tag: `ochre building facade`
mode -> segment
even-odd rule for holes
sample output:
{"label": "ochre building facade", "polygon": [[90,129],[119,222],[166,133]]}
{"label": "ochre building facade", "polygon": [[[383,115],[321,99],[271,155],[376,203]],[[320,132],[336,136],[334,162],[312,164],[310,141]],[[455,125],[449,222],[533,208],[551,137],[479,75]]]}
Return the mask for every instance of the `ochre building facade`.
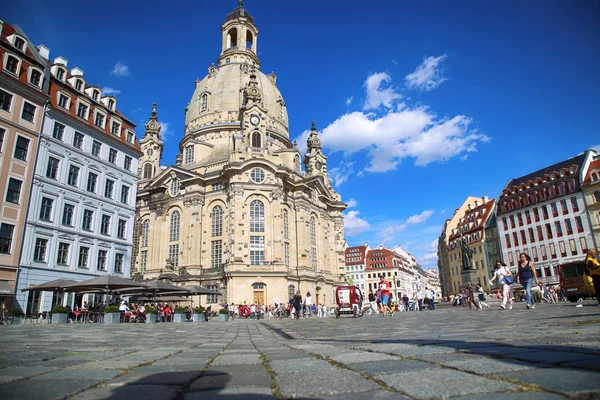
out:
{"label": "ochre building facade", "polygon": [[185,111],[185,132],[175,164],[166,168],[159,165],[163,148],[156,104],[146,127],[146,132],[140,143],[143,154],[140,160],[133,270],[138,277],[167,279],[178,285],[199,285],[220,290],[221,295],[202,297],[201,304],[232,303],[285,303],[299,289],[304,297],[309,290],[315,302],[332,304],[334,287],[345,281],[343,210],[347,207],[333,188],[327,172],[327,158],[322,152],[320,139],[313,123],[304,158],[289,137],[288,116],[285,102],[277,87],[275,74],[263,75],[257,55],[257,29],[252,18],[241,3],[228,15],[222,26],[222,50],[216,65],[210,66],[206,77],[196,82],[193,96]]}

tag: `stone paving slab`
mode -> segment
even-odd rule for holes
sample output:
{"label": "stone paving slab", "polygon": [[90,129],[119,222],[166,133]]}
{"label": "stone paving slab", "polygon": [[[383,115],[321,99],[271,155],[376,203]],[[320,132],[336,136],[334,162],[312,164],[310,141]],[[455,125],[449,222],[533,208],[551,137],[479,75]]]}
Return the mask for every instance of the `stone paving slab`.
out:
{"label": "stone paving slab", "polygon": [[350,369],[373,376],[374,375],[412,371],[417,371],[422,370],[440,368],[432,364],[426,362],[415,360],[410,360],[394,359],[396,360],[376,361],[363,363],[357,362],[345,365]]}
{"label": "stone paving slab", "polygon": [[161,385],[147,385],[143,386],[133,386],[111,387],[94,388],[76,395],[77,400],[129,400],[133,399],[156,400],[175,400],[179,399],[179,391],[177,388]]}
{"label": "stone paving slab", "polygon": [[544,369],[531,369],[522,371],[510,372],[499,374],[501,377],[519,381],[525,383],[538,385],[543,388],[557,392],[570,393],[594,391],[598,393],[597,397],[600,397],[600,372],[572,369],[546,368]]}
{"label": "stone paving slab", "polygon": [[330,359],[343,364],[352,363],[366,363],[376,361],[397,360],[399,357],[394,357],[386,354],[380,353],[366,352],[357,351],[349,353],[345,353],[338,355],[334,355],[330,357]]}
{"label": "stone paving slab", "polygon": [[484,358],[465,361],[460,360],[440,362],[443,366],[452,367],[464,371],[484,375],[495,375],[502,372],[515,371],[534,368],[537,366],[531,364],[514,360],[510,362],[503,360]]}
{"label": "stone paving slab", "polygon": [[256,352],[253,354],[227,355],[221,355],[213,361],[212,365],[221,365],[244,364],[261,364],[262,360],[260,359],[260,355]]}
{"label": "stone paving slab", "polygon": [[293,398],[302,397],[312,398],[324,395],[362,392],[381,388],[377,384],[362,377],[357,373],[346,370],[337,370],[314,371],[304,372],[301,374],[285,374],[276,376],[276,381],[278,385],[280,393],[285,397],[291,397]]}
{"label": "stone paving slab", "polygon": [[445,398],[462,395],[473,394],[480,394],[518,389],[518,386],[505,382],[488,379],[458,371],[443,369],[432,369],[423,371],[413,371],[394,374],[387,374],[375,375],[375,378],[384,382],[388,385],[409,396],[417,398]]}
{"label": "stone paving slab", "polygon": [[16,368],[7,368],[0,371],[0,384],[5,384],[17,380],[19,380],[39,375],[55,371],[57,370],[57,367],[18,367]]}
{"label": "stone paving slab", "polygon": [[266,371],[258,372],[248,372],[241,374],[231,374],[215,370],[211,370],[205,372],[189,386],[189,389],[193,391],[200,390],[220,390],[229,387],[269,387],[271,383],[271,377]]}
{"label": "stone paving slab", "polygon": [[270,361],[269,364],[272,370],[278,375],[292,373],[297,373],[316,371],[334,370],[335,368],[333,365],[326,361],[313,358],[303,358],[301,359],[296,359],[292,361],[284,360],[280,360]]}
{"label": "stone paving slab", "polygon": [[239,387],[235,388],[228,388],[221,390],[205,391],[185,393],[184,400],[243,400],[276,400],[277,398],[272,393],[271,389],[267,388],[245,387]]}
{"label": "stone paving slab", "polygon": [[[453,399],[468,400],[482,400],[483,397],[486,400],[504,400],[508,399],[515,400],[564,400],[569,398],[567,397],[552,393],[544,392],[518,392],[516,393],[493,393],[485,394],[485,396],[478,395],[474,395],[462,396],[453,398]],[[591,398],[586,400],[593,400]]]}

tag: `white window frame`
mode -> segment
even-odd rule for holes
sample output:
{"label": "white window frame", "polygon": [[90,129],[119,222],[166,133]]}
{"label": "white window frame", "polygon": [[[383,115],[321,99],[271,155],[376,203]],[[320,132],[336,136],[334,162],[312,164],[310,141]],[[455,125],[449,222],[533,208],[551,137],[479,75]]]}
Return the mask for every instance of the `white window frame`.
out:
{"label": "white window frame", "polygon": [[[7,39],[11,45],[20,51],[25,53],[27,48],[28,41],[23,37],[15,33],[14,33],[7,37]],[[15,41],[16,43],[17,38],[22,40],[24,43],[22,48],[17,47]]]}
{"label": "white window frame", "polygon": [[[72,98],[70,94],[59,90],[56,94],[56,98],[57,106],[66,110],[70,110],[70,107],[72,102]],[[67,99],[67,103],[66,107],[62,107],[60,104],[61,95],[65,97]]]}
{"label": "white window frame", "polygon": [[[107,121],[107,114],[99,109],[95,107],[94,112],[93,125],[104,130],[105,130]],[[102,121],[102,125],[100,126],[96,124],[97,119],[98,115],[102,115],[103,117]]]}
{"label": "white window frame", "polygon": [[[119,137],[121,136],[121,133],[123,128],[123,124],[121,120],[113,116],[114,117],[111,117],[110,131],[111,135]],[[113,126],[114,124],[118,124],[118,128],[116,133],[113,132]]]}
{"label": "white window frame", "polygon": [[[132,129],[127,129],[126,132],[126,141],[130,144],[135,144],[135,131],[131,130]],[[131,136],[131,141],[130,139]]]}
{"label": "white window frame", "polygon": [[[19,115],[20,120],[22,120],[28,123],[34,124],[35,126],[38,115],[38,111],[37,113],[39,107],[31,102],[24,99],[21,103],[21,109]],[[24,109],[26,104],[29,104],[34,106],[34,114],[33,121],[29,121],[25,119],[22,118]]]}
{"label": "white window frame", "polygon": [[10,109],[6,110],[0,108],[0,113],[12,113],[14,109],[15,99],[15,93],[8,90],[6,90],[6,87],[2,87],[1,90],[7,93],[12,96],[9,108]]}
{"label": "white window frame", "polygon": [[[21,69],[22,61],[21,57],[13,53],[9,53],[8,51],[4,53],[3,66],[3,70],[9,74],[11,76],[18,79],[20,70]],[[15,74],[7,69],[7,64],[9,56],[11,56],[17,59],[18,60],[16,72]]]}
{"label": "white window frame", "polygon": [[[64,66],[60,65],[57,65],[53,66],[51,71],[52,71],[53,76],[58,80],[62,82],[66,82],[66,79],[68,75],[68,71],[67,70]],[[58,73],[59,69],[60,70],[64,73],[63,74],[62,78],[59,78]]]}
{"label": "white window frame", "polygon": [[[89,121],[90,112],[91,108],[91,103],[87,101],[85,101],[81,98],[77,98],[75,114],[78,118],[84,119],[86,122]],[[81,117],[78,113],[80,104],[87,106],[87,109],[85,117]]]}
{"label": "white window frame", "polygon": [[[43,71],[36,67],[32,66],[31,65],[28,69],[28,79],[27,77],[28,84],[36,88],[41,89],[43,85],[44,81],[44,75]],[[40,75],[40,80],[39,85],[37,85],[31,82],[31,78],[33,73],[33,71],[37,71]]]}

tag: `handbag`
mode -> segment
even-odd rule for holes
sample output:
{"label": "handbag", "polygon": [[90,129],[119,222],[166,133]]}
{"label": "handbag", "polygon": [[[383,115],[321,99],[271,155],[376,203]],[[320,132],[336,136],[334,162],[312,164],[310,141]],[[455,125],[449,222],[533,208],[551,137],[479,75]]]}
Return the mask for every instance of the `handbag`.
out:
{"label": "handbag", "polygon": [[515,281],[512,275],[506,275],[504,277],[506,284],[511,285],[515,283]]}

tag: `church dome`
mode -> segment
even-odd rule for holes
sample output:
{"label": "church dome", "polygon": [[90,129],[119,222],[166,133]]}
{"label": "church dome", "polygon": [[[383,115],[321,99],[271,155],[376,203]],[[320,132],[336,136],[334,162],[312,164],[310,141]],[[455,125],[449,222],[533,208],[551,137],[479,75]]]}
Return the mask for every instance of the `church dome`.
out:
{"label": "church dome", "polygon": [[267,112],[266,119],[267,129],[273,130],[289,140],[289,132],[287,110],[282,96],[276,85],[276,78],[274,74],[267,75],[245,63],[238,63],[232,62],[219,67],[211,66],[208,75],[196,83],[196,88],[186,111],[186,124],[185,129],[186,135],[195,133],[205,127],[214,125],[239,121],[240,110],[244,105],[244,90],[248,84],[251,74],[255,74],[262,97],[262,103]]}

